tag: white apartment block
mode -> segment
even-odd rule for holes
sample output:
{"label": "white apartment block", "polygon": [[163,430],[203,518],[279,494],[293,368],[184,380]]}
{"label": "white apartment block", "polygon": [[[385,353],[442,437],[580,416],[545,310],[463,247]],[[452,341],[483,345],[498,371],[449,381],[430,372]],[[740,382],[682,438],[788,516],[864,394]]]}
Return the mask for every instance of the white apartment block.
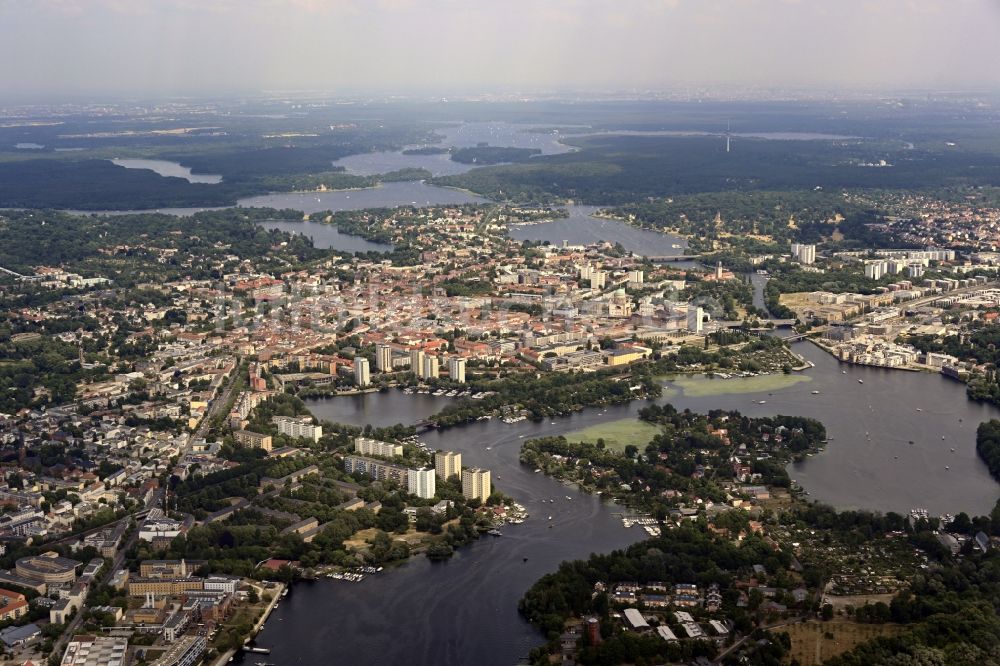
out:
{"label": "white apartment block", "polygon": [[424,356],[421,378],[426,379],[435,379],[439,377],[439,362],[438,357],[430,355]]}
{"label": "white apartment block", "polygon": [[399,444],[395,444],[365,437],[357,437],[354,442],[356,452],[362,455],[389,458],[403,455],[403,447]]}
{"label": "white apartment block", "polygon": [[369,361],[365,358],[359,357],[355,357],[354,362],[354,376],[356,384],[360,387],[366,387],[371,384],[370,375],[370,370]]}
{"label": "white apartment block", "polygon": [[408,492],[423,499],[430,499],[434,497],[436,492],[436,478],[434,469],[427,468],[418,470],[411,469],[408,474],[407,478]]}
{"label": "white apartment block", "polygon": [[449,378],[453,381],[461,383],[465,382],[466,359],[459,357],[453,357],[449,359]]}
{"label": "white apartment block", "polygon": [[292,437],[310,439],[317,442],[322,436],[322,426],[313,424],[310,417],[297,417],[277,416],[272,419],[277,427],[280,434]]}

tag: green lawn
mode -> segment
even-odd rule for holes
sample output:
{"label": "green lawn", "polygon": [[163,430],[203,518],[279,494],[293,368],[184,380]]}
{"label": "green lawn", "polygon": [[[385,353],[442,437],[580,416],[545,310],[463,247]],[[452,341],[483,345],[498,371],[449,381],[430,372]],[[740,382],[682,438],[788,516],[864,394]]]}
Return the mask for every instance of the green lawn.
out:
{"label": "green lawn", "polygon": [[635,445],[642,451],[655,435],[659,434],[660,430],[658,426],[632,418],[625,418],[596,425],[568,433],[564,436],[568,441],[594,443],[599,439],[603,439],[608,449],[622,452],[627,445]]}
{"label": "green lawn", "polygon": [[678,377],[670,380],[671,384],[681,389],[685,396],[700,397],[729,394],[753,393],[778,390],[801,383],[811,381],[811,377],[803,374],[774,374],[754,377],[725,379],[717,378],[712,379],[703,375]]}

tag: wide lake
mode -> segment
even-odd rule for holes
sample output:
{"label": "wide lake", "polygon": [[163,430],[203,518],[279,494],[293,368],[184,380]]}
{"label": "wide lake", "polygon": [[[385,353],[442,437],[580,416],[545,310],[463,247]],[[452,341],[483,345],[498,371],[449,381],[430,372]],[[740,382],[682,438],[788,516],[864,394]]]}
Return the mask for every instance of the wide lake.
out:
{"label": "wide lake", "polygon": [[[531,132],[532,126],[497,122],[466,122],[468,123],[446,124],[435,128],[434,132],[444,137],[440,143],[431,145],[436,148],[473,147],[483,143],[498,147],[514,147],[540,150],[543,155],[569,152],[573,148],[558,142],[559,134]],[[392,152],[385,151],[348,156],[336,161],[335,165],[344,167],[349,173],[360,175],[374,175],[406,168],[425,168],[435,176],[453,175],[463,173],[475,167],[471,164],[464,164],[451,160],[449,154],[424,155],[408,155],[401,151]],[[423,146],[409,146],[409,148],[419,148]]]}
{"label": "wide lake", "polygon": [[547,241],[554,245],[583,245],[602,242],[619,243],[626,249],[640,255],[660,256],[685,254],[688,242],[681,237],[637,228],[617,220],[594,217],[597,206],[572,205],[566,207],[570,216],[545,223],[510,226],[509,235],[517,240]]}
{"label": "wide lake", "polygon": [[[639,528],[623,529],[617,515],[621,508],[580,493],[519,464],[517,455],[524,439],[568,432],[634,417],[645,401],[606,409],[593,409],[553,420],[507,424],[493,420],[421,435],[430,447],[463,452],[463,463],[492,469],[496,486],[525,505],[532,514],[526,524],[504,528],[504,537],[483,539],[441,565],[419,558],[359,584],[325,580],[298,585],[269,621],[256,642],[273,650],[268,660],[281,664],[329,663],[333,654],[337,663],[440,665],[475,663],[503,666],[514,664],[544,639],[516,613],[517,601],[533,582],[563,561],[615,549],[646,536]],[[796,383],[777,377],[754,380],[691,378],[666,383],[664,402],[695,410],[736,409],[748,415],[797,414],[821,418],[832,438],[825,451],[789,468],[792,476],[810,492],[810,497],[839,507],[903,511],[922,506],[935,514],[949,512],[988,513],[1000,492],[975,453],[975,428],[980,421],[1000,416],[1000,410],[968,401],[962,385],[937,375],[845,366],[809,343],[796,343],[794,350],[815,364]],[[445,400],[393,391],[309,402],[315,415],[357,425],[417,421],[440,409]]]}
{"label": "wide lake", "polygon": [[222,175],[202,174],[193,174],[190,168],[183,166],[179,163],[165,160],[130,158],[117,158],[110,161],[116,165],[131,169],[143,169],[150,170],[164,177],[180,177],[192,183],[218,184],[222,181]]}
{"label": "wide lake", "polygon": [[[789,472],[810,494],[810,498],[841,508],[861,508],[902,512],[925,507],[933,514],[965,512],[978,515],[989,513],[1000,496],[1000,488],[975,453],[975,429],[981,421],[1000,417],[1000,409],[966,399],[965,385],[940,375],[847,365],[808,342],[797,342],[792,348],[814,366],[800,373],[739,379],[682,376],[665,382],[664,402],[703,413],[713,409],[737,410],[751,416],[780,414],[810,416],[824,422],[831,440],[824,451],[790,466]],[[311,401],[309,405],[317,417],[354,425],[414,423],[440,410],[450,399],[389,391]],[[634,416],[645,403],[640,401],[629,405],[592,410],[532,425],[532,436],[564,433],[584,427]],[[447,446],[468,446],[467,437],[494,439],[509,431],[512,426],[490,421],[426,435],[440,439]]]}
{"label": "wide lake", "polygon": [[[568,206],[569,217],[543,223],[510,227],[509,234],[515,240],[547,241],[554,245],[585,245],[604,241],[621,244],[624,248],[637,254],[658,256],[684,254],[688,246],[684,238],[637,228],[616,220],[593,217],[596,206]],[[347,251],[388,251],[392,246],[368,241],[360,237],[339,232],[334,226],[315,221],[269,221],[260,223],[264,227],[310,236],[317,248]],[[296,209],[311,213],[329,210],[347,210],[352,208],[338,208],[333,205],[351,206],[343,191],[311,194],[277,194],[241,201],[241,205]],[[355,203],[367,199],[380,202],[360,207],[393,207],[406,204],[390,204],[385,197],[405,192],[404,198],[414,193],[414,186],[421,190],[442,190],[422,183],[390,183],[382,187],[352,192]],[[455,190],[443,190],[457,199],[447,203],[466,203],[482,200]],[[680,267],[688,264],[670,264]]]}
{"label": "wide lake", "polygon": [[[402,664],[446,666],[471,663],[508,666],[517,662],[544,639],[517,614],[517,602],[532,583],[563,561],[619,548],[645,537],[640,528],[624,529],[617,517],[620,508],[574,490],[518,464],[518,452],[525,438],[559,434],[634,418],[644,402],[600,410],[594,409],[549,421],[508,424],[493,420],[423,434],[422,439],[433,448],[461,451],[464,464],[491,468],[496,486],[525,505],[532,515],[525,525],[505,527],[503,538],[488,537],[458,552],[450,562],[434,564],[421,557],[359,584],[325,580],[298,585],[270,618],[257,643],[273,650],[266,661],[281,664]],[[975,452],[975,428],[984,419],[1000,417],[1000,409],[967,401],[963,385],[935,375],[842,365],[809,343],[795,343],[795,350],[815,365],[794,382],[779,377],[751,380],[687,378],[667,382],[663,401],[694,410],[735,409],[749,415],[792,414],[816,417],[826,424],[831,440],[824,451],[790,467],[790,473],[809,493],[810,498],[839,507],[903,512],[920,506],[932,512],[983,514],[991,511],[1000,491]],[[305,212],[484,201],[467,193],[413,182],[342,192],[275,194],[242,199],[238,205],[296,209]],[[592,207],[574,206],[565,220],[513,228],[513,238],[575,244],[609,240],[646,255],[684,254],[683,240],[592,217]],[[317,417],[355,425],[413,423],[439,410],[448,399],[384,392],[308,402]],[[554,135],[526,132],[525,127],[500,123],[468,123],[442,126],[443,147],[477,145],[536,147],[546,154],[569,151]],[[416,156],[393,152],[351,156],[336,163],[354,174],[374,174],[407,167],[423,167],[435,174],[461,173],[471,167],[453,162],[445,155]],[[353,251],[383,248],[317,223],[265,223],[311,236],[319,246]],[[134,160],[125,165],[205,183],[179,165],[140,165]],[[753,138],[849,140],[853,137],[781,134]],[[758,305],[765,279],[753,275]],[[162,211],[188,215],[200,209],[171,209]]]}

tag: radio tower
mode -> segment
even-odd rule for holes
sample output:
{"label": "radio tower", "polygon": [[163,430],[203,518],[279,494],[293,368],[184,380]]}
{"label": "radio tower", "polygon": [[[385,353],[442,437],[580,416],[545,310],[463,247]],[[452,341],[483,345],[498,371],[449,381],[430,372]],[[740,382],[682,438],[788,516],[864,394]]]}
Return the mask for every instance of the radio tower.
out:
{"label": "radio tower", "polygon": [[730,151],[730,121],[727,120],[726,141],[726,152],[729,153]]}

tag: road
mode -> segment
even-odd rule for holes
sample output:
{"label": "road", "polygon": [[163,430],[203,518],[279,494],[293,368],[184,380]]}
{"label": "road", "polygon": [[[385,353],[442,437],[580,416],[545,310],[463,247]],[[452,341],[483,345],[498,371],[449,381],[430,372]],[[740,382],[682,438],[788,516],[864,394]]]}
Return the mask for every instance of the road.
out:
{"label": "road", "polygon": [[[716,656],[712,663],[717,664],[721,664],[725,658],[738,649],[748,641],[752,639],[752,632],[742,637]],[[770,624],[761,625],[759,628],[765,630],[769,630],[805,621],[808,618],[804,617],[797,617],[784,619]]]}
{"label": "road", "polygon": [[242,366],[238,365],[228,380],[221,394],[213,400],[201,421],[198,428],[194,434],[194,438],[204,438],[212,421],[224,407],[228,405],[235,387],[237,379],[242,371]]}
{"label": "road", "polygon": [[[124,561],[125,554],[138,540],[139,531],[136,526],[129,537],[118,550],[110,566],[103,577],[97,584],[97,586],[107,585],[117,570],[121,569]],[[53,644],[53,654],[61,655],[69,638],[73,636],[80,625],[84,616],[83,608],[77,610],[75,616],[67,626],[60,637]],[[164,493],[162,489],[158,489],[151,497],[149,502],[140,509],[133,511],[131,515],[121,520],[129,520],[137,514],[150,508],[162,505]]]}

